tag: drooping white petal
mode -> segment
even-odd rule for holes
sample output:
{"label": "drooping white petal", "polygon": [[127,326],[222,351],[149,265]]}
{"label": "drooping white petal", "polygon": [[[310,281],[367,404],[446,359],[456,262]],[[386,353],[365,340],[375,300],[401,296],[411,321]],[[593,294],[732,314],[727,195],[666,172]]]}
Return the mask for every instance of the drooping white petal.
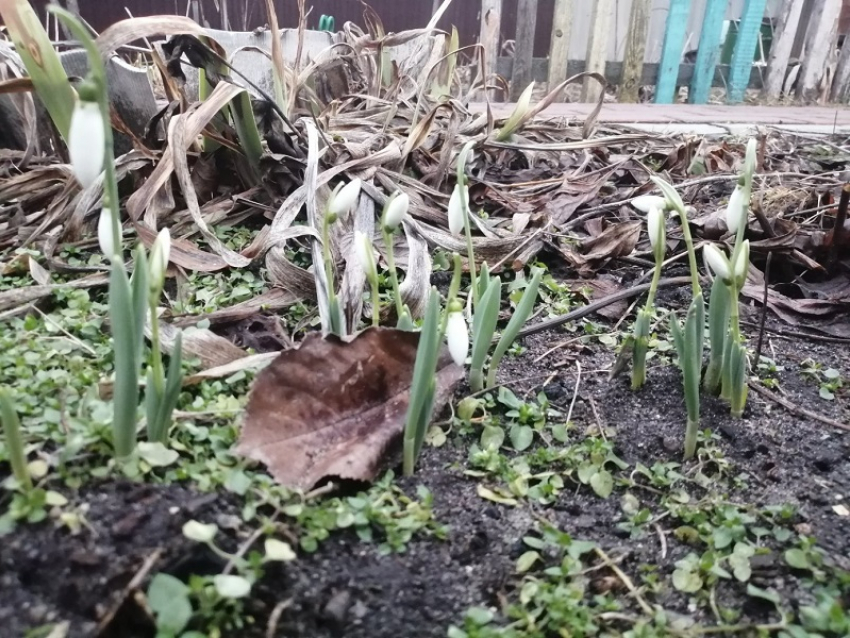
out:
{"label": "drooping white petal", "polygon": [[728,259],[724,253],[719,250],[714,244],[709,244],[704,247],[704,257],[713,272],[722,279],[727,280],[730,278],[730,265]]}
{"label": "drooping white petal", "polygon": [[734,272],[735,278],[739,285],[742,285],[746,278],[749,266],[749,252],[750,244],[749,240],[744,240],[741,245],[734,265]]}
{"label": "drooping white petal", "polygon": [[466,205],[465,207],[461,197],[460,185],[456,185],[451,196],[448,208],[448,221],[450,232],[455,235],[459,235],[463,233],[465,228],[465,220],[468,208],[469,197],[468,192],[468,187],[464,187]]}
{"label": "drooping white petal", "polygon": [[650,243],[656,262],[663,261],[666,250],[666,219],[664,213],[658,208],[654,207],[650,209],[647,218],[647,226]]}
{"label": "drooping white petal", "polygon": [[638,210],[644,213],[648,213],[653,208],[657,208],[663,211],[666,208],[667,202],[664,197],[652,195],[643,195],[632,199],[630,203]]}
{"label": "drooping white petal", "polygon": [[359,178],[355,178],[338,191],[332,198],[328,208],[330,213],[344,218],[348,213],[356,204],[360,194],[362,183]]}
{"label": "drooping white petal", "polygon": [[164,280],[167,267],[169,261],[171,241],[170,234],[167,228],[163,228],[158,234],[150,252],[150,280],[152,285],[161,286]]}
{"label": "drooping white petal", "polygon": [[396,229],[407,213],[409,208],[410,200],[409,196],[404,192],[400,192],[390,203],[386,211],[383,222],[384,227],[390,230]]}
{"label": "drooping white petal", "polygon": [[754,173],[756,168],[757,142],[755,138],[750,138],[747,144],[744,165],[744,173],[750,176]]}
{"label": "drooping white petal", "polygon": [[726,221],[728,230],[732,233],[736,233],[742,224],[746,223],[748,213],[742,186],[736,186],[736,187],[729,199],[726,211]]}
{"label": "drooping white petal", "polygon": [[469,337],[468,328],[462,311],[449,312],[446,327],[446,336],[448,348],[454,362],[460,366],[464,365],[468,353],[469,343]]}
{"label": "drooping white petal", "polygon": [[97,230],[98,239],[101,250],[106,258],[111,262],[117,253],[114,240],[112,221],[112,213],[109,208],[103,207],[99,215]]}
{"label": "drooping white petal", "polygon": [[67,143],[72,169],[79,183],[85,188],[93,184],[102,172],[105,155],[105,140],[104,119],[99,106],[96,102],[79,101],[73,111],[71,119]]}

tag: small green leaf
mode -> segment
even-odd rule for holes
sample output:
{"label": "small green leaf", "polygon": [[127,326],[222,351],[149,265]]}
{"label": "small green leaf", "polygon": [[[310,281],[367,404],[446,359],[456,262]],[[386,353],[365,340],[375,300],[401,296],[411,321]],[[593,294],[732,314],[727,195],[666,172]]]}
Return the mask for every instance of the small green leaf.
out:
{"label": "small green leaf", "polygon": [[758,598],[769,601],[776,605],[780,605],[780,595],[774,590],[770,589],[770,590],[763,589],[751,584],[747,584],[747,594],[752,597]]}
{"label": "small green leaf", "polygon": [[517,573],[526,573],[540,558],[539,552],[531,550],[533,551],[528,551],[522,554],[517,561],[516,570]]}
{"label": "small green leaf", "polygon": [[513,447],[515,450],[520,452],[525,450],[532,444],[534,436],[534,430],[529,426],[513,425],[510,430],[510,436]]}
{"label": "small green leaf", "polygon": [[519,503],[516,499],[509,497],[500,495],[495,491],[478,484],[477,488],[477,492],[480,497],[500,504],[514,506]]}
{"label": "small green leaf", "polygon": [[172,635],[179,635],[187,625],[192,615],[192,608],[188,596],[189,588],[180,580],[168,574],[160,573],[153,577],[148,588],[147,594],[148,604],[155,614],[157,628],[160,633],[166,633]]}
{"label": "small green leaf", "polygon": [[140,442],[137,447],[139,453],[139,457],[152,467],[165,467],[173,464],[178,460],[179,454],[174,450],[167,448],[164,444],[157,442]]}
{"label": "small green leaf", "polygon": [[723,549],[731,545],[733,538],[732,532],[729,528],[721,527],[714,530],[713,537],[714,547],[717,549]]}
{"label": "small green leaf", "polygon": [[250,593],[251,589],[251,584],[246,578],[236,575],[231,575],[219,574],[214,577],[213,582],[217,592],[222,598],[235,599],[247,597]]}
{"label": "small green leaf", "polygon": [[602,498],[607,498],[612,493],[613,487],[613,476],[606,470],[602,469],[593,475],[590,480],[590,484],[595,493]]}
{"label": "small green leaf", "polygon": [[56,506],[60,507],[65,505],[68,503],[68,499],[60,493],[53,491],[48,490],[45,495],[45,501],[46,505],[51,506]]}
{"label": "small green leaf", "polygon": [[811,565],[807,555],[804,551],[798,548],[792,548],[787,550],[784,555],[786,563],[793,568],[798,569],[811,569]]}
{"label": "small green leaf", "polygon": [[194,520],[189,520],[183,526],[182,531],[184,536],[189,539],[197,542],[206,543],[211,542],[214,538],[218,530],[216,524],[203,524]]}
{"label": "small green leaf", "polygon": [[504,443],[505,435],[504,431],[501,427],[488,425],[485,425],[482,432],[480,443],[483,448],[491,450],[499,450]]}
{"label": "small green leaf", "polygon": [[824,399],[829,401],[834,400],[835,396],[833,392],[829,388],[825,386],[821,386],[819,392],[820,397]]}
{"label": "small green leaf", "polygon": [[580,482],[585,485],[589,483],[592,477],[596,474],[598,470],[596,465],[591,464],[587,463],[579,467],[577,474],[577,476]]}
{"label": "small green leaf", "polygon": [[296,559],[296,555],[292,548],[288,543],[272,538],[267,538],[264,544],[265,556],[267,560],[276,561],[288,562]]}
{"label": "small green leaf", "polygon": [[224,486],[229,491],[235,494],[242,496],[246,494],[251,485],[251,479],[243,470],[234,469],[228,473]]}
{"label": "small green leaf", "polygon": [[698,591],[703,587],[703,582],[700,576],[695,572],[689,570],[677,569],[673,573],[672,579],[673,581],[673,586],[678,590],[687,593],[693,593]]}
{"label": "small green leaf", "polygon": [[494,618],[493,612],[488,609],[481,607],[471,607],[465,614],[468,619],[478,626],[482,626],[491,623]]}

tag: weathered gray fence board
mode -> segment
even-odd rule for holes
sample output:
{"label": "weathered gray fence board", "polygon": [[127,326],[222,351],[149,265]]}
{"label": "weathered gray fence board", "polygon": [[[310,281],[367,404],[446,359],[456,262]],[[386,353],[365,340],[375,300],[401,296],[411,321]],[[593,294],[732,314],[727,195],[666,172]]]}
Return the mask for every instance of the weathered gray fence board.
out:
{"label": "weathered gray fence board", "polygon": [[[533,58],[531,71],[532,79],[536,81],[545,82],[548,76],[548,58]],[[619,84],[623,74],[623,62],[606,62],[605,77],[609,84]],[[654,63],[648,63],[643,66],[641,78],[641,85],[653,87],[656,83],[659,65]],[[689,85],[695,71],[695,64],[680,64],[677,84],[681,86]],[[716,87],[725,87],[729,71],[729,65],[717,65],[712,85]],[[498,60],[497,70],[498,74],[504,77],[511,77],[513,65],[513,58],[503,57]],[[749,88],[761,89],[763,84],[763,69],[755,66],[751,72]],[[585,71],[587,63],[583,60],[570,60],[567,66],[567,76],[571,76]]]}

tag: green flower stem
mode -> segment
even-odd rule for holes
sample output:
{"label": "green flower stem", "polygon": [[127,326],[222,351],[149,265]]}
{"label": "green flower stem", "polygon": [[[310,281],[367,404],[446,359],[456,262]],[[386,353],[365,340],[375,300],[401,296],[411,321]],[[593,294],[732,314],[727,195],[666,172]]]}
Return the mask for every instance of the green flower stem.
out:
{"label": "green flower stem", "polygon": [[152,369],[155,388],[147,390],[149,391],[154,390],[158,396],[162,396],[164,392],[165,380],[165,375],[162,360],[162,354],[160,348],[160,331],[156,303],[151,303],[150,307],[151,329],[151,345],[150,364]]}
{"label": "green flower stem", "polygon": [[382,232],[386,250],[386,257],[395,303],[397,315],[399,318],[403,315],[404,311],[400,290],[400,286],[394,258],[393,233],[382,227]]}
{"label": "green flower stem", "polygon": [[372,326],[377,328],[380,324],[380,307],[379,288],[377,282],[373,282],[371,285],[372,313]]}
{"label": "green flower stem", "polygon": [[0,421],[6,440],[6,446],[10,464],[12,468],[13,475],[24,493],[30,492],[33,488],[32,480],[29,473],[21,433],[20,422],[11,397],[6,388],[0,388]]}
{"label": "green flower stem", "polygon": [[699,282],[699,276],[697,262],[694,245],[685,210],[682,208],[679,212],[683,235],[687,247],[690,271],[692,283],[692,290],[694,297],[701,293],[701,288]]}
{"label": "green flower stem", "polygon": [[473,297],[473,307],[477,306],[480,296],[477,285],[476,268],[474,250],[469,217],[471,211],[465,187],[467,183],[465,172],[465,166],[466,160],[474,145],[474,142],[470,141],[463,148],[458,156],[457,167],[457,182],[460,189],[461,208],[464,212],[464,228],[466,237],[468,265],[470,276],[470,281]]}

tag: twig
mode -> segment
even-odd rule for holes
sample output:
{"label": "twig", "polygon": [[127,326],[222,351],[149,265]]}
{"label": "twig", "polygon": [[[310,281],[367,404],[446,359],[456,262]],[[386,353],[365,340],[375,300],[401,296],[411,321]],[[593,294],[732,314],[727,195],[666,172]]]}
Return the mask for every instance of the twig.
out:
{"label": "twig", "polygon": [[667,555],[667,549],[666,536],[662,528],[658,523],[654,523],[654,527],[659,537],[661,548],[661,554],[660,556],[661,560],[665,560]]}
{"label": "twig", "polygon": [[655,610],[651,607],[641,595],[631,580],[608,556],[600,547],[594,547],[594,550],[597,555],[617,576],[633,596],[641,608],[647,615],[652,616],[655,614]]}
{"label": "twig", "polygon": [[574,407],[576,402],[581,379],[581,367],[580,362],[576,359],[576,381],[574,386],[574,390],[571,402],[568,411],[566,422],[570,423]]}
{"label": "twig", "polygon": [[[850,344],[850,338],[824,335],[819,335],[798,331],[775,329],[777,328],[766,328],[766,331],[781,338],[788,339],[800,338],[823,342],[846,344]],[[746,326],[755,327],[759,326],[756,323],[743,320],[739,323]]]}
{"label": "twig", "polygon": [[267,622],[266,634],[266,638],[273,638],[277,632],[277,627],[282,614],[292,603],[292,598],[279,602],[273,609]]}
{"label": "twig", "polygon": [[156,548],[144,561],[131,580],[122,591],[120,596],[118,597],[98,624],[95,635],[100,636],[106,630],[114,618],[118,611],[134,590],[138,588],[161,557],[163,552],[163,548]]}
{"label": "twig", "polygon": [[[537,324],[522,329],[518,334],[518,338],[524,337],[544,331],[584,317],[594,313],[601,309],[619,301],[643,294],[649,290],[650,283],[634,286],[630,288],[618,291],[566,314],[546,320]],[[688,276],[662,279],[657,283],[659,288],[689,284],[692,279]]]}
{"label": "twig", "polygon": [[772,400],[785,408],[792,413],[812,419],[833,427],[847,431],[850,431],[850,425],[835,420],[802,407],[795,404],[789,400],[774,393],[755,381],[749,381],[748,384],[751,389],[760,394]]}
{"label": "twig", "polygon": [[758,337],[753,366],[756,367],[760,360],[762,349],[765,330],[765,324],[768,311],[769,277],[773,252],[769,252],[767,258],[764,273],[764,280],[763,303],[761,316],[760,320]]}

